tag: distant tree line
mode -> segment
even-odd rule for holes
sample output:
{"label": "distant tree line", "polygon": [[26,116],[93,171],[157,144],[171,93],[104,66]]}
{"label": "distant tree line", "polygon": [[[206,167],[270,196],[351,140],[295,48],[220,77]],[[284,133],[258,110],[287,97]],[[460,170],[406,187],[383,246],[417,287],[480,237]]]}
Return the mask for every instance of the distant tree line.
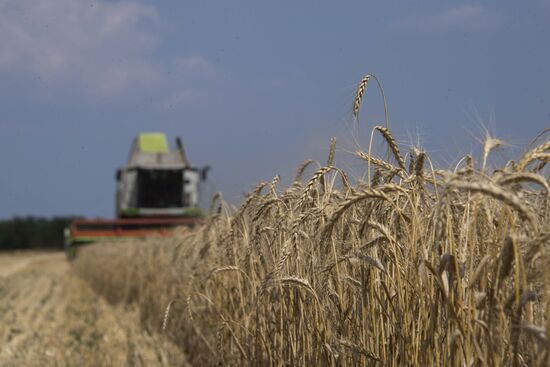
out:
{"label": "distant tree line", "polygon": [[44,248],[57,249],[63,248],[63,235],[64,229],[71,221],[74,217],[53,217],[49,218],[29,216],[21,217],[15,217],[8,219],[0,220],[0,250],[27,249],[40,249]]}

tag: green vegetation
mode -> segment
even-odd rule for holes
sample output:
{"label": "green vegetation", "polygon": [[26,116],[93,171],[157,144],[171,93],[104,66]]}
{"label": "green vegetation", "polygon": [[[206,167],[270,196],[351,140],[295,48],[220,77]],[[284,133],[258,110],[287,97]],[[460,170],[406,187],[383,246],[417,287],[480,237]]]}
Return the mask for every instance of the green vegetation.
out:
{"label": "green vegetation", "polygon": [[124,209],[121,211],[123,217],[138,217],[140,213],[138,208],[126,208],[128,209]]}
{"label": "green vegetation", "polygon": [[205,215],[203,211],[200,208],[196,207],[191,207],[189,208],[185,208],[182,213],[184,217],[203,218]]}
{"label": "green vegetation", "polygon": [[70,217],[55,217],[49,218],[28,216],[26,217],[15,217],[0,221],[0,250],[26,249],[53,248],[59,249],[63,247],[63,230],[70,222],[74,218]]}

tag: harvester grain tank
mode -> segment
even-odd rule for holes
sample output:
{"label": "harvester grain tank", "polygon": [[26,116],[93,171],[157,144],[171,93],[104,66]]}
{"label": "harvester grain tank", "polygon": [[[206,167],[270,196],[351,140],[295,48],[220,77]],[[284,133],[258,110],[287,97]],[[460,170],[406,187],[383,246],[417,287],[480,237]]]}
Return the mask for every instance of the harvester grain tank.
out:
{"label": "harvester grain tank", "polygon": [[176,226],[193,226],[200,222],[202,214],[199,205],[201,183],[205,181],[209,167],[200,169],[191,165],[186,156],[182,141],[177,137],[175,149],[170,149],[165,135],[161,133],[141,133],[134,139],[127,164],[116,171],[116,220],[74,220],[65,232],[65,244],[68,249],[76,244],[154,235],[170,235]]}

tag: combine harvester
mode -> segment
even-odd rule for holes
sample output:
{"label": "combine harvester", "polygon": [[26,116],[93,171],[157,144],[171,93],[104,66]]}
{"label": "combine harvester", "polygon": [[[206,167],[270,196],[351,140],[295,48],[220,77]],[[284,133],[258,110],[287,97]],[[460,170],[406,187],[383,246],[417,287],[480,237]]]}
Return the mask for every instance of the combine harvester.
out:
{"label": "combine harvester", "polygon": [[171,235],[175,227],[180,226],[193,227],[201,222],[202,211],[198,208],[201,182],[205,181],[209,167],[199,169],[189,164],[180,138],[176,138],[176,149],[170,149],[165,135],[161,133],[141,133],[134,140],[127,165],[116,171],[116,213],[117,219],[111,220],[100,219],[96,220],[77,219],[72,222],[69,228],[65,228],[65,247],[69,257],[75,256],[75,245],[87,243],[144,237],[154,235],[166,236]]}

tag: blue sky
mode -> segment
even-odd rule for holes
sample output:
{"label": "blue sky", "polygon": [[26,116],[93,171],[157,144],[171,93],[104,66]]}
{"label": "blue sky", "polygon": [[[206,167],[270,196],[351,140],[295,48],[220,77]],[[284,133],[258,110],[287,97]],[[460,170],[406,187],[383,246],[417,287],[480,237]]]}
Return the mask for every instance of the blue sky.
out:
{"label": "blue sky", "polygon": [[451,165],[458,156],[475,150],[486,129],[518,149],[550,124],[550,1],[394,1],[388,2],[334,1],[161,1],[0,0],[0,216],[80,214],[90,216],[113,216],[115,168],[125,163],[132,138],[140,131],[162,131],[183,138],[190,160],[197,165],[212,165],[209,190],[221,190],[229,201],[235,203],[258,181],[269,180],[277,173],[288,181],[301,161],[310,158],[324,161],[331,136],[338,137],[337,163],[360,175],[365,167],[350,156],[358,145],[366,149],[371,127],[383,121],[382,105],[375,88],[368,88],[361,114],[359,135],[352,134],[351,111],[355,86],[365,73],[374,73],[381,79],[388,97],[390,128],[405,149],[418,143],[442,165]]}

